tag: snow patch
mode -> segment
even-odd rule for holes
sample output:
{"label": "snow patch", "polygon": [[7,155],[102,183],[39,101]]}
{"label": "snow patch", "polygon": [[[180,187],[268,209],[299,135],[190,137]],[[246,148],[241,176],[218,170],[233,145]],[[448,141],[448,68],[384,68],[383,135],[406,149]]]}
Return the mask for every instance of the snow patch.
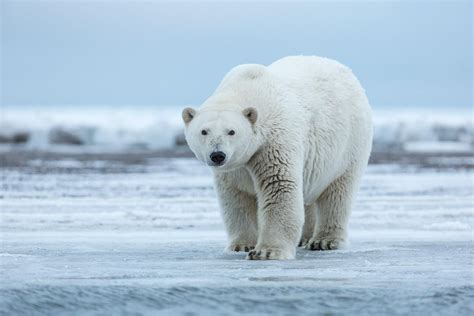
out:
{"label": "snow patch", "polygon": [[424,229],[431,230],[441,230],[445,231],[448,230],[452,230],[456,231],[457,230],[461,231],[466,230],[470,230],[472,229],[470,225],[469,224],[458,221],[447,221],[445,222],[439,222],[426,225],[423,226]]}

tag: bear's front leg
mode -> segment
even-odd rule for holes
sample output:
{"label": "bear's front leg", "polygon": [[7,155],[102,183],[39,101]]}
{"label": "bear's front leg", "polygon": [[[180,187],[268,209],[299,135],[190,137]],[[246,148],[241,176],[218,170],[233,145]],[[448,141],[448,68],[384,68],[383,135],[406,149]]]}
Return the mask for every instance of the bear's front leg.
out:
{"label": "bear's front leg", "polygon": [[268,150],[260,153],[256,159],[249,164],[249,169],[254,179],[254,184],[257,190],[259,235],[255,249],[248,254],[247,259],[254,260],[277,259],[295,259],[296,247],[300,239],[304,220],[304,208],[302,186],[302,172],[289,155],[285,155],[280,151]]}
{"label": "bear's front leg", "polygon": [[237,189],[233,172],[215,174],[216,188],[221,208],[221,213],[225,224],[229,242],[225,250],[232,251],[243,251],[247,252],[255,248],[257,241],[257,206],[256,197]]}

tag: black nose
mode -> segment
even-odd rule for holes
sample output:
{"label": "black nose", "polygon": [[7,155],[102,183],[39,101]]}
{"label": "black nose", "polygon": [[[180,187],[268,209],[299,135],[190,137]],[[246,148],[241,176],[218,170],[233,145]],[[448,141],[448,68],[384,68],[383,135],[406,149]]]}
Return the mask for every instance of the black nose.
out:
{"label": "black nose", "polygon": [[224,161],[226,157],[225,153],[221,151],[219,151],[211,153],[210,157],[211,161],[215,163],[216,164],[220,165]]}

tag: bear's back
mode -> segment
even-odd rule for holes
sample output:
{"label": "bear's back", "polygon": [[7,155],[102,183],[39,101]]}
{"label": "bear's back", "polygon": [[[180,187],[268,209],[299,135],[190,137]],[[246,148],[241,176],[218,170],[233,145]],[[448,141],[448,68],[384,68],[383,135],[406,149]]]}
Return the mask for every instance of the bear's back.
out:
{"label": "bear's back", "polygon": [[314,78],[315,76],[324,78],[333,77],[342,74],[351,74],[352,72],[348,67],[334,60],[327,58],[315,56],[290,56],[279,59],[267,67],[272,73],[284,78],[303,77],[310,76]]}
{"label": "bear's back", "polygon": [[267,67],[268,72],[274,77],[278,77],[278,81],[283,82],[283,86],[301,99],[305,100],[303,106],[309,109],[315,106],[322,107],[338,107],[342,110],[367,112],[369,109],[368,102],[364,90],[350,68],[334,60],[316,56],[289,56],[276,61]]}

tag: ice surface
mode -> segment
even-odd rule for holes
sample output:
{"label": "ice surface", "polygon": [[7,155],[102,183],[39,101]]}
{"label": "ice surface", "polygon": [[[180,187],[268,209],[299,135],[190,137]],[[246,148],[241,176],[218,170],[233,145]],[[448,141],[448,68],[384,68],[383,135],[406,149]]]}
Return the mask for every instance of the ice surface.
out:
{"label": "ice surface", "polygon": [[[38,106],[34,107],[17,107],[12,106],[2,109],[0,129],[0,139],[12,140],[28,134],[27,148],[54,150],[65,150],[61,143],[79,143],[83,145],[81,150],[94,151],[99,149],[112,151],[125,150],[132,148],[157,150],[173,148],[182,139],[183,125],[181,121],[181,107],[147,106],[129,106],[115,107],[111,106],[61,107]],[[374,111],[374,146],[376,150],[404,150],[413,152],[436,151],[448,151],[469,152],[474,150],[474,135],[473,114],[470,108],[457,110],[409,109],[399,109],[393,110],[388,109]]]}
{"label": "ice surface", "polygon": [[[120,172],[107,169],[108,161],[85,162],[67,159],[47,162],[34,161],[27,167],[1,168],[0,206],[1,210],[0,289],[0,315],[102,314],[201,315],[284,315],[351,314],[472,315],[474,311],[473,232],[473,172],[468,170],[442,170],[407,168],[395,165],[369,166],[351,218],[349,247],[343,250],[324,252],[298,249],[296,261],[245,261],[245,254],[224,252],[226,239],[209,170],[193,159],[152,159],[145,165],[123,165]],[[43,173],[37,166],[48,163],[48,173]]]}

